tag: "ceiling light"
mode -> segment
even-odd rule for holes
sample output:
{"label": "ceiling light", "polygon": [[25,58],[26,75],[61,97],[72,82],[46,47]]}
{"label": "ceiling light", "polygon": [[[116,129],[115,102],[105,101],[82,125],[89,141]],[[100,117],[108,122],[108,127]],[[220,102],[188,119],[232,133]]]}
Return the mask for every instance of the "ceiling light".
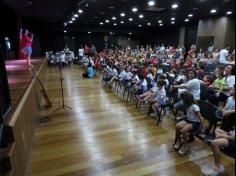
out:
{"label": "ceiling light", "polygon": [[70,24],[74,23],[72,22],[74,21],[69,21]]}
{"label": "ceiling light", "polygon": [[64,33],[67,33],[66,29],[65,31],[64,29]]}
{"label": "ceiling light", "polygon": [[125,13],[121,13],[120,15],[121,17],[125,17]]}
{"label": "ceiling light", "polygon": [[65,21],[64,26],[67,26],[67,23]]}
{"label": "ceiling light", "polygon": [[185,19],[185,22],[188,22],[189,20],[190,19]]}
{"label": "ceiling light", "polygon": [[119,22],[122,24],[124,24],[124,21]]}
{"label": "ceiling light", "polygon": [[137,12],[138,10],[135,6],[132,10],[132,12]]}
{"label": "ceiling light", "polygon": [[142,27],[141,23],[139,26],[138,24],[138,27]]}
{"label": "ceiling light", "polygon": [[152,0],[148,2],[148,5],[151,6],[155,6],[155,1]]}
{"label": "ceiling light", "polygon": [[104,22],[109,23],[110,21],[108,19]]}
{"label": "ceiling light", "polygon": [[83,10],[81,9],[78,10],[79,13],[83,13]]}
{"label": "ceiling light", "polygon": [[212,14],[217,12],[217,10],[215,9],[213,9],[210,11]]}
{"label": "ceiling light", "polygon": [[146,24],[149,26],[151,26],[151,23],[149,22]]}
{"label": "ceiling light", "polygon": [[173,17],[172,16],[171,21],[174,21],[176,19]]}
{"label": "ceiling light", "polygon": [[133,21],[133,19],[131,18],[129,18],[129,21]]}
{"label": "ceiling light", "polygon": [[189,14],[188,17],[193,17],[193,14]]}
{"label": "ceiling light", "polygon": [[70,20],[75,21],[76,19],[74,17]]}
{"label": "ceiling light", "polygon": [[230,15],[232,14],[232,11],[229,11],[225,14]]}
{"label": "ceiling light", "polygon": [[103,25],[105,23],[101,22],[100,21],[100,25]]}
{"label": "ceiling light", "polygon": [[112,20],[116,20],[116,17],[112,17]]}
{"label": "ceiling light", "polygon": [[90,5],[88,3],[84,6],[88,7]]}
{"label": "ceiling light", "polygon": [[162,22],[161,24],[158,25],[163,26]]}
{"label": "ceiling light", "polygon": [[90,30],[88,33],[89,34],[91,34]]}
{"label": "ceiling light", "polygon": [[140,14],[139,17],[139,18],[143,19],[141,18],[144,18],[144,15]]}
{"label": "ceiling light", "polygon": [[158,23],[162,23],[162,20],[159,20]]}
{"label": "ceiling light", "polygon": [[115,26],[117,26],[117,23],[112,24]]}
{"label": "ceiling light", "polygon": [[74,17],[77,18],[80,16],[78,14],[74,14]]}
{"label": "ceiling light", "polygon": [[129,35],[132,35],[132,33],[129,33]]}
{"label": "ceiling light", "polygon": [[172,4],[172,9],[174,9],[178,8],[178,4]]}
{"label": "ceiling light", "polygon": [[171,24],[175,24],[174,20],[173,22],[172,20]]}

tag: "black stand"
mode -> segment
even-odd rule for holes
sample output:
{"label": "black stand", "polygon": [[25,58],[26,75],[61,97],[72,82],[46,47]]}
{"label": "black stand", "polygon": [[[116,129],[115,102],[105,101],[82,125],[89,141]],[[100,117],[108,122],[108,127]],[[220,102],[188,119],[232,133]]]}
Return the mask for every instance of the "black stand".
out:
{"label": "black stand", "polygon": [[64,95],[63,82],[64,78],[62,76],[62,71],[61,66],[62,68],[61,64],[61,62],[59,66],[60,74],[60,81],[61,89],[62,101],[62,105],[61,105],[52,112],[54,113],[59,110],[61,109],[65,110],[66,108],[71,109],[72,109],[72,108],[66,105],[64,101]]}

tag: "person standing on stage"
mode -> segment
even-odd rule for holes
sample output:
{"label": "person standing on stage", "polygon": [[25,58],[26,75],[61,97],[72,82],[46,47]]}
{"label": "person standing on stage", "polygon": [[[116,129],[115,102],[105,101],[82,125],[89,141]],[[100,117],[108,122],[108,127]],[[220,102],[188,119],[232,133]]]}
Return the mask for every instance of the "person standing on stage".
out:
{"label": "person standing on stage", "polygon": [[23,41],[24,45],[22,50],[22,54],[23,53],[27,56],[27,60],[28,66],[32,67],[34,65],[31,65],[31,61],[32,47],[33,38],[33,34],[30,34],[28,30],[26,29],[24,34],[23,37]]}

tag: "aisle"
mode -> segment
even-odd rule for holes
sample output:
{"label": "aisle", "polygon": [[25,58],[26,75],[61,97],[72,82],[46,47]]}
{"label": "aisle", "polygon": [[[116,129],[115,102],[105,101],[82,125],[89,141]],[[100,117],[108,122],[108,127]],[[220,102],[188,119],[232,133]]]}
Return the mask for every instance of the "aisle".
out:
{"label": "aisle", "polygon": [[[59,76],[58,71],[53,68],[48,68],[45,73],[46,87],[50,97],[54,103],[54,107],[43,114],[51,118],[51,122],[38,127],[35,133],[31,162],[29,168],[29,175],[34,176],[53,176],[62,175],[66,176],[89,175],[107,176],[124,175],[132,176],[147,175],[166,175],[171,176],[178,175],[182,176],[201,175],[200,166],[209,161],[212,161],[212,154],[209,147],[198,140],[191,144],[191,153],[184,157],[180,157],[172,148],[174,133],[174,122],[170,117],[165,119],[158,129],[155,120],[150,118],[148,120],[143,113],[137,111],[134,104],[127,103],[113,93],[103,89],[98,78],[87,80],[81,78],[82,71],[79,67],[75,66],[63,70],[66,98],[66,103],[74,109],[67,114],[60,111],[54,114],[51,113],[54,108],[58,106],[57,104],[59,96]],[[224,164],[228,170],[227,173],[234,173],[234,161],[230,158],[224,156],[222,159]]]}

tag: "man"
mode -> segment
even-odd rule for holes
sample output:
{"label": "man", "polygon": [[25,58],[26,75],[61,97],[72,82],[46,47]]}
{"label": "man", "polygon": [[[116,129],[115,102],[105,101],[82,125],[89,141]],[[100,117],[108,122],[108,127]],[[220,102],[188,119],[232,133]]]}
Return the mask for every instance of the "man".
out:
{"label": "man", "polygon": [[209,47],[208,48],[208,52],[211,53],[213,52],[214,47],[213,43],[210,43]]}
{"label": "man", "polygon": [[225,48],[220,51],[220,54],[219,63],[224,64],[228,63],[227,62],[227,56],[228,58],[230,48],[229,45],[226,45]]}

